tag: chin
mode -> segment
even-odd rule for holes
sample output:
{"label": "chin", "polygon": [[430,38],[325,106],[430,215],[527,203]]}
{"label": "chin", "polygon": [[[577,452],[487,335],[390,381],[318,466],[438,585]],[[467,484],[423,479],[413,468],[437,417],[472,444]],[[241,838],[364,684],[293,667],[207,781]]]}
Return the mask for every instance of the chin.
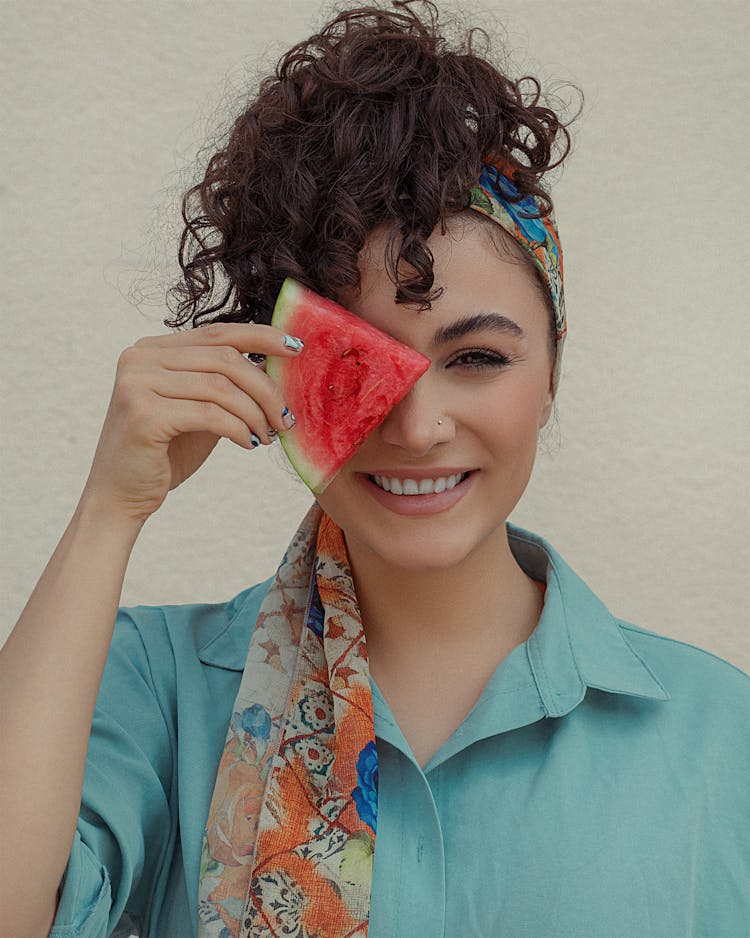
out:
{"label": "chin", "polygon": [[443,571],[448,572],[462,563],[468,555],[463,552],[459,553],[448,549],[441,551],[433,549],[420,555],[412,553],[394,557],[392,551],[389,556],[381,556],[384,562],[393,568],[405,573],[418,574],[433,573]]}
{"label": "chin", "polygon": [[391,538],[360,537],[354,532],[345,533],[347,545],[351,545],[350,554],[354,552],[361,561],[367,554],[376,555],[384,565],[400,572],[416,574],[427,574],[443,571],[447,572],[459,566],[485,541],[487,537],[472,539],[462,537],[455,529],[437,533],[431,525],[429,530],[416,532],[411,536],[402,535]]}
{"label": "chin", "polygon": [[[378,567],[382,567],[379,575],[388,577],[387,571],[421,574],[449,571],[489,549],[493,551],[498,543],[498,531],[504,531],[504,524],[506,503],[480,504],[473,500],[465,500],[448,511],[418,516],[407,516],[383,511],[381,507],[364,502],[358,487],[352,490],[334,481],[318,500],[321,507],[343,531],[351,564],[355,567],[368,563],[368,557]],[[495,523],[487,523],[490,517],[503,518]]]}

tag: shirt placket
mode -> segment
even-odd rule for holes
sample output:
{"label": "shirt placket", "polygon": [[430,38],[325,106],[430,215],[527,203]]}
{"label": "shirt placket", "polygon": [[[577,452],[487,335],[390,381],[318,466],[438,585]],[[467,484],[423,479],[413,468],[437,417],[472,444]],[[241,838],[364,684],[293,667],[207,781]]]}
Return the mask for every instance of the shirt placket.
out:
{"label": "shirt placket", "polygon": [[440,818],[430,785],[397,725],[388,717],[380,719],[377,692],[374,698],[379,769],[378,814],[370,924],[367,938],[402,938],[406,935],[417,935],[426,938],[443,938],[446,918],[445,845]]}

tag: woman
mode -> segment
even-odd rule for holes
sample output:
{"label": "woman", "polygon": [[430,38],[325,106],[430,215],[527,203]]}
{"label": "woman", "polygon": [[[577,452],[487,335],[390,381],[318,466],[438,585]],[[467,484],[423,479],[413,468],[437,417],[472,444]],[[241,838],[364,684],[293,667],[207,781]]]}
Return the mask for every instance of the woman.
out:
{"label": "woman", "polygon": [[[553,406],[566,327],[559,238],[542,176],[567,153],[567,133],[557,116],[476,55],[446,50],[428,10],[398,3],[390,10],[350,11],[285,56],[187,199],[176,324],[202,327],[143,339],[121,354],[110,406],[79,508],[2,653],[3,735],[9,741],[3,809],[10,854],[4,920],[12,935],[295,935],[732,936],[744,934],[750,916],[747,769],[748,678],[722,660],[615,619],[547,542],[506,522],[530,478],[538,436]],[[257,366],[264,356],[303,356],[305,337],[287,336],[267,324],[283,278],[294,277],[429,357],[432,365],[317,499],[273,577],[218,605],[118,608],[123,575],[141,528],[173,489],[199,468],[223,435],[249,451],[295,428],[279,387]],[[28,752],[28,712],[55,714],[44,776]]]}

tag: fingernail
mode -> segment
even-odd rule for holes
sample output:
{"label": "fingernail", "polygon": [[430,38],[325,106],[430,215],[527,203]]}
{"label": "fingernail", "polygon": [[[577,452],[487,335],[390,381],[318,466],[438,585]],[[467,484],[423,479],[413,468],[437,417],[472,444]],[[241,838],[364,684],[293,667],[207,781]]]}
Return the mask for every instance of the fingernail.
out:
{"label": "fingernail", "polygon": [[290,335],[284,335],[283,342],[284,346],[295,351],[299,351],[303,349],[304,343],[301,339]]}
{"label": "fingernail", "polygon": [[261,443],[261,441],[257,435],[253,433],[251,433],[251,443],[253,447],[258,447]]}
{"label": "fingernail", "polygon": [[291,429],[294,425],[296,421],[294,416],[286,406],[282,412],[282,419],[284,424],[287,429]]}
{"label": "fingernail", "polygon": [[267,434],[271,440],[275,440],[278,436],[278,432],[275,428],[269,427],[267,431]]}

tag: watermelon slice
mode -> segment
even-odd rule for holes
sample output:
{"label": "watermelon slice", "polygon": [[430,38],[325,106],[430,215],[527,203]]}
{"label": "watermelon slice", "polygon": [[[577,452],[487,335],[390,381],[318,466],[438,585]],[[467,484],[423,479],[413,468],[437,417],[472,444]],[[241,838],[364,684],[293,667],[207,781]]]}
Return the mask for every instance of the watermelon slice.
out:
{"label": "watermelon slice", "polygon": [[387,335],[336,303],[287,278],[282,286],[274,308],[272,325],[305,341],[305,348],[295,357],[268,356],[265,371],[281,385],[287,405],[298,420],[293,429],[278,436],[292,464],[313,494],[320,494],[372,430],[380,424],[392,408],[404,397],[431,363],[427,357]]}

